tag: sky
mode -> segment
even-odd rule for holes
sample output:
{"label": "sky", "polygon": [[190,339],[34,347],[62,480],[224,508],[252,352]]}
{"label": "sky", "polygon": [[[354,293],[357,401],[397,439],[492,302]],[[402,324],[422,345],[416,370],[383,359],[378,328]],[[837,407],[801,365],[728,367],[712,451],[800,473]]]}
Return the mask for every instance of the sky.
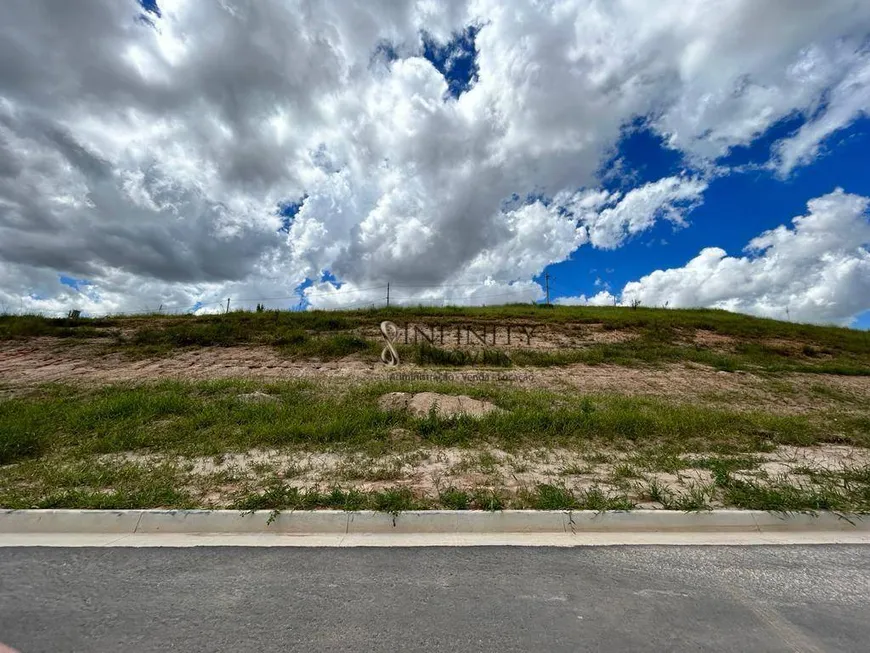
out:
{"label": "sky", "polygon": [[870,7],[865,0],[657,0],[441,0],[246,1],[238,0],[5,0],[0,25],[0,312],[62,315],[72,308],[94,315],[152,311],[205,313],[230,307],[300,309],[377,306],[391,304],[473,305],[547,301],[565,304],[713,307],[788,320],[870,328]]}

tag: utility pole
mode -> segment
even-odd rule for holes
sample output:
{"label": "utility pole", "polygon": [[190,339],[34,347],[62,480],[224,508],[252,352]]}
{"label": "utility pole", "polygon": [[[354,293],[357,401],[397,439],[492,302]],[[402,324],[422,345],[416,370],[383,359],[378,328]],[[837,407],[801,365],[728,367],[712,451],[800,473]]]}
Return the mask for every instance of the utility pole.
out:
{"label": "utility pole", "polygon": [[545,273],[546,295],[546,300],[547,306],[550,306],[550,296],[549,283],[550,277],[549,272]]}
{"label": "utility pole", "polygon": [[226,311],[227,315],[229,313],[230,303],[230,298],[227,298],[227,302]]}
{"label": "utility pole", "polygon": [[390,284],[388,281],[387,285],[386,296],[386,305],[388,309],[390,305]]}

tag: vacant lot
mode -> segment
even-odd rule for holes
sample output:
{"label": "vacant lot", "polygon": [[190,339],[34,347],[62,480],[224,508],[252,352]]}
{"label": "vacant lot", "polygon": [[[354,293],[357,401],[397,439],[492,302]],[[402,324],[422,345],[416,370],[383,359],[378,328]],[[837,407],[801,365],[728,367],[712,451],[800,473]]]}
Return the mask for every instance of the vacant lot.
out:
{"label": "vacant lot", "polygon": [[[104,507],[371,508],[392,511],[418,507],[481,508],[625,509],[635,506],[692,509],[720,506],[789,510],[870,511],[870,341],[866,332],[767,321],[715,311],[500,307],[490,309],[371,311],[348,313],[239,313],[207,317],[141,317],[74,321],[0,316],[0,507]],[[388,369],[379,359],[383,344],[377,326],[382,319],[427,326],[430,333],[464,327],[492,334],[490,344],[398,341],[402,366]],[[530,335],[520,344],[503,336],[505,323]]]}

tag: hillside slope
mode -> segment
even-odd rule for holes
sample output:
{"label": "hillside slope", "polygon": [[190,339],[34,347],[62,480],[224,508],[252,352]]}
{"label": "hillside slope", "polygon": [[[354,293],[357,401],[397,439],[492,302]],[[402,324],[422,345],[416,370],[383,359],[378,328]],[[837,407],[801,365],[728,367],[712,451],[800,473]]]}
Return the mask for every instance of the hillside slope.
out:
{"label": "hillside slope", "polygon": [[[0,316],[0,507],[103,507],[371,508],[392,511],[414,507],[600,509],[638,506],[689,509],[723,506],[784,510],[870,510],[870,333],[765,320],[720,311],[520,306],[483,308],[405,309],[342,312],[269,312],[203,316],[137,316],[68,320],[23,316]],[[389,319],[390,349],[379,327]],[[386,366],[381,357],[400,359],[398,366]]]}
{"label": "hillside slope", "polygon": [[0,316],[0,341],[6,353],[25,343],[33,351],[55,348],[80,357],[115,355],[115,361],[173,356],[199,347],[271,347],[277,357],[287,360],[354,361],[377,363],[384,342],[378,327],[386,319],[398,325],[397,349],[403,361],[420,365],[538,367],[576,363],[633,366],[668,363],[696,363],[727,371],[802,372],[870,376],[870,332],[842,328],[789,323],[712,310],[677,310],[613,307],[552,307],[517,305],[479,308],[416,308],[323,312],[233,312],[227,315],[139,316],[69,320],[26,316]]}

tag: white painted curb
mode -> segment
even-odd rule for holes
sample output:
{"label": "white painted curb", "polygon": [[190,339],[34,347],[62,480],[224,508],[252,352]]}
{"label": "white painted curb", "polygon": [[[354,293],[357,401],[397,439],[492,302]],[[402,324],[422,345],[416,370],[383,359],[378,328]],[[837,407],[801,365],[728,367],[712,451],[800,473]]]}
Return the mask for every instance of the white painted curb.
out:
{"label": "white painted curb", "polygon": [[420,534],[583,533],[693,533],[854,532],[870,532],[870,515],[840,515],[828,512],[783,514],[758,511],[720,510],[692,513],[658,510],[639,510],[622,512],[505,510],[500,512],[478,511],[408,511],[395,515],[369,511],[284,511],[273,517],[270,511],[243,512],[226,510],[0,510],[0,534],[64,533],[81,534],[126,534],[267,533],[309,535],[320,534]]}

